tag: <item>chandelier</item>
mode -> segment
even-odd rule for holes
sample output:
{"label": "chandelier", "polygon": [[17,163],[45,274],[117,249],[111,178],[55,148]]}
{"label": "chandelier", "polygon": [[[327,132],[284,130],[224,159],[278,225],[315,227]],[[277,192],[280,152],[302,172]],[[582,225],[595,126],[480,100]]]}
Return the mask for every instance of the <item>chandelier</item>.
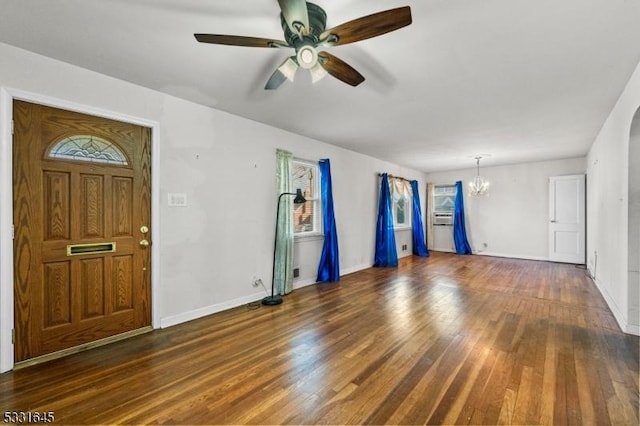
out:
{"label": "chandelier", "polygon": [[480,174],[479,169],[479,163],[482,156],[476,156],[477,170],[477,175],[473,180],[469,182],[469,194],[472,196],[481,196],[486,195],[489,188],[489,182],[484,179]]}

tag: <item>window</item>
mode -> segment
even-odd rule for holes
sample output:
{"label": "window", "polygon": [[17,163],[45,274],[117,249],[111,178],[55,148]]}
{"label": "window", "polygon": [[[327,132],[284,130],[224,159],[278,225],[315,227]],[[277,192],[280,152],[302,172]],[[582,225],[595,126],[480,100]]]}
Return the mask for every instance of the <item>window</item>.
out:
{"label": "window", "polygon": [[128,165],[126,157],[122,151],[117,146],[110,142],[97,136],[85,135],[75,135],[63,139],[54,144],[49,151],[48,158],[55,159],[82,161],[119,165]]}
{"label": "window", "polygon": [[456,191],[455,185],[435,185],[433,191],[433,213],[432,211],[433,216],[432,220],[434,225],[452,225]]}
{"label": "window", "polygon": [[433,211],[441,213],[453,213],[454,209],[454,205],[455,199],[456,189],[455,185],[435,185],[433,193]]}
{"label": "window", "polygon": [[410,227],[412,214],[411,209],[411,202],[412,198],[410,186],[408,181],[399,179],[394,179],[392,178],[390,182],[391,188],[392,204],[394,224],[394,228],[403,228]]}
{"label": "window", "polygon": [[294,234],[300,236],[319,233],[321,232],[320,222],[321,218],[321,212],[319,192],[319,168],[316,163],[294,159],[292,162],[292,191],[300,189],[307,201],[302,204],[293,204],[294,214]]}

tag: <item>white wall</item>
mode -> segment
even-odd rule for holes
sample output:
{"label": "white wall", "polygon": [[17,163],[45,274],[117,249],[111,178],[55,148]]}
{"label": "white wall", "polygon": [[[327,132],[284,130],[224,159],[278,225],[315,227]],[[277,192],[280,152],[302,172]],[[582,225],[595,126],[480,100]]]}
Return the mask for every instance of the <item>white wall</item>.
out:
{"label": "white wall", "polygon": [[463,181],[467,232],[473,253],[478,254],[539,260],[548,260],[549,177],[585,173],[585,158],[570,159],[491,167],[483,167],[481,162],[480,174],[490,182],[489,196],[474,197],[468,196],[468,184],[475,176],[477,172],[476,168],[427,174],[427,180],[436,184],[452,184],[459,180]]}
{"label": "white wall", "polygon": [[629,185],[628,190],[629,203],[628,214],[629,219],[628,238],[628,281],[629,303],[629,323],[633,325],[640,325],[640,108],[638,108],[634,117],[630,134],[629,149],[629,177],[628,181]]}
{"label": "white wall", "polygon": [[[346,273],[371,266],[373,262],[378,191],[378,173],[383,172],[418,180],[423,190],[425,183],[425,174],[183,100],[9,46],[0,43],[0,88],[27,92],[54,99],[151,121],[159,124],[159,163],[153,173],[159,175],[159,229],[152,229],[153,244],[159,244],[158,257],[153,259],[159,272],[155,278],[158,302],[153,321],[167,326],[261,298],[266,294],[251,285],[255,275],[270,287],[276,201],[275,176],[275,149],[288,149],[298,158],[313,160],[330,157],[342,272]],[[322,239],[311,239],[297,243],[295,264],[301,268],[301,275],[294,284],[298,287],[315,281]],[[167,193],[186,193],[188,207],[167,207]],[[0,333],[5,329],[5,336],[0,339],[6,345],[7,324],[13,320],[6,309],[0,313]],[[0,196],[4,201],[11,187],[10,176],[1,173]],[[0,132],[8,133],[9,124],[5,114],[0,114]],[[6,224],[11,212],[11,206],[4,206],[0,212]],[[3,237],[3,259],[11,245],[4,230]],[[11,284],[4,273],[0,286],[7,292]],[[6,142],[0,154],[9,157],[10,142]]]}
{"label": "white wall", "polygon": [[[629,283],[628,253],[629,249],[629,168],[630,164],[629,153],[630,132],[632,119],[640,104],[640,65],[635,71],[593,144],[588,154],[587,189],[587,207],[588,221],[587,244],[587,264],[598,286],[622,329],[629,333],[640,334],[640,325],[638,303],[638,283]],[[637,161],[630,163],[637,167]]]}
{"label": "white wall", "polygon": [[[372,266],[373,261],[378,190],[378,172],[384,171],[424,181],[424,175],[398,166],[218,111],[166,96],[162,114],[158,119],[162,127],[162,152],[160,168],[162,197],[167,192],[186,192],[190,205],[186,209],[161,207],[162,265],[171,265],[162,271],[163,324],[169,325],[198,315],[260,298],[265,295],[251,286],[254,276],[262,279],[266,286],[270,287],[276,201],[275,182],[275,149],[280,148],[291,151],[296,158],[311,160],[330,158],[342,273],[350,272]],[[294,282],[294,287],[314,283],[322,245],[322,237],[298,240],[294,253],[294,267],[300,268],[300,275]],[[185,296],[185,283],[188,289],[193,295]]]}

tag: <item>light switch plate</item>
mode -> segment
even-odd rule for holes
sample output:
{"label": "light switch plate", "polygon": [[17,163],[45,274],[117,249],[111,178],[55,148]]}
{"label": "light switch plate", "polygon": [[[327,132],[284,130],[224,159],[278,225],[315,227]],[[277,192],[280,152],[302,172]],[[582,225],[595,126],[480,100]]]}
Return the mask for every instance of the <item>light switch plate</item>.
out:
{"label": "light switch plate", "polygon": [[184,193],[169,193],[168,196],[168,206],[173,207],[186,207],[187,205],[187,195]]}

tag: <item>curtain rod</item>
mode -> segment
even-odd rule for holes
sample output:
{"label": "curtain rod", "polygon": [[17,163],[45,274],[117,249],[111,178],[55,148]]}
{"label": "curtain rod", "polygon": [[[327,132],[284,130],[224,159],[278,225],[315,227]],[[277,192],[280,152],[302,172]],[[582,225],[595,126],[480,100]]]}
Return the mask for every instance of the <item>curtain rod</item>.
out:
{"label": "curtain rod", "polygon": [[[405,181],[410,182],[412,181],[403,177],[395,176],[394,176],[390,174],[387,174],[389,178],[394,179],[404,180]],[[378,173],[378,176],[380,177],[384,174],[382,173]]]}

